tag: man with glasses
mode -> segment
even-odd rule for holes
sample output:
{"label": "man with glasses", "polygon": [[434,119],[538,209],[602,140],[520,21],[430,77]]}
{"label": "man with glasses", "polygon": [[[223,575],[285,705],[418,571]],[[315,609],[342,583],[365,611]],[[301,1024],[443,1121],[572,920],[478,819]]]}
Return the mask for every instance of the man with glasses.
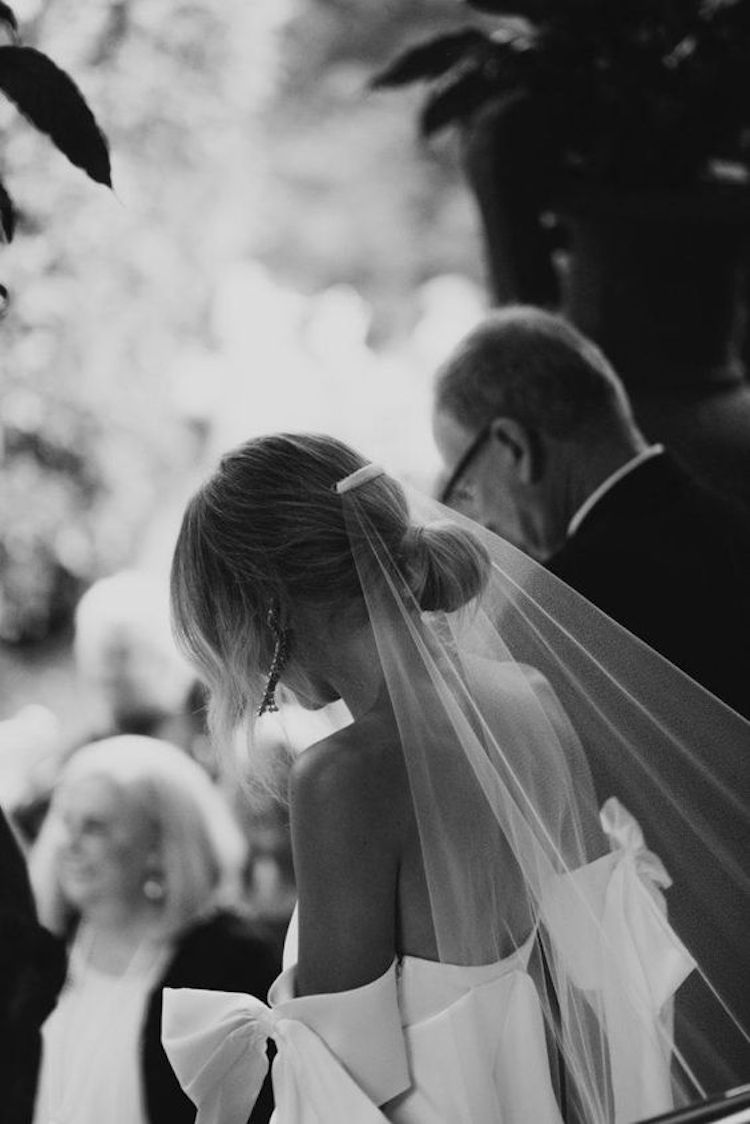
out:
{"label": "man with glasses", "polygon": [[[739,711],[750,717],[750,527],[747,519],[697,483],[659,445],[650,445],[637,427],[622,383],[600,351],[564,320],[533,308],[513,307],[491,313],[457,348],[438,373],[433,429],[449,475],[441,497],[506,537]],[[636,768],[612,773],[606,756],[584,739],[596,791],[602,802],[614,792],[635,816],[669,870],[675,868],[668,840],[680,840],[680,801],[665,801],[654,807]],[[746,964],[736,950],[713,944],[689,893],[669,899],[673,924],[691,949],[707,951],[712,975],[743,1027],[750,1026],[750,1000]],[[737,817],[710,824],[722,843],[724,860],[746,865],[743,803],[749,782],[707,742],[700,765],[739,798]],[[702,1052],[686,1021],[711,1041],[721,1032],[697,987],[688,982],[680,989],[676,1011],[676,1039],[679,1050],[694,1063]],[[686,781],[678,759],[658,763],[666,792],[681,792]],[[739,1037],[732,1045],[722,1038],[720,1049],[737,1073],[747,1072],[747,1046]]]}
{"label": "man with glasses", "polygon": [[433,433],[448,472],[441,499],[484,524],[538,560],[614,618],[743,713],[750,715],[750,519],[701,486],[659,445],[650,445],[636,425],[625,389],[601,351],[566,321],[534,307],[515,306],[493,312],[461,342],[437,374]]}

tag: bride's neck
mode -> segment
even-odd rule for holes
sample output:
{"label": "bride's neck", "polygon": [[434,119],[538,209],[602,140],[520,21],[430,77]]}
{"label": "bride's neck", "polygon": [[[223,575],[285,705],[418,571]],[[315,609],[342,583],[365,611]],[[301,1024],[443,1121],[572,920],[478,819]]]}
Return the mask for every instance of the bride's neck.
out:
{"label": "bride's neck", "polygon": [[349,642],[342,646],[331,678],[338,693],[343,700],[354,719],[360,718],[374,707],[381,694],[383,685],[383,674],[374,637],[369,629],[364,630]]}
{"label": "bride's neck", "polygon": [[416,632],[419,636],[419,644],[430,651],[429,659],[439,663],[446,658],[417,614],[413,614],[408,621],[396,617],[382,625],[381,649],[371,627],[367,626],[343,638],[336,646],[336,660],[331,680],[355,720],[376,709],[384,709],[390,712],[391,708],[383,662],[390,660],[394,669],[399,668],[402,675],[405,671],[404,658],[408,656],[409,673],[412,692],[417,690],[417,679],[424,680],[424,687],[429,688],[431,683],[427,668],[428,664],[419,659],[414,659],[412,653],[417,650]]}

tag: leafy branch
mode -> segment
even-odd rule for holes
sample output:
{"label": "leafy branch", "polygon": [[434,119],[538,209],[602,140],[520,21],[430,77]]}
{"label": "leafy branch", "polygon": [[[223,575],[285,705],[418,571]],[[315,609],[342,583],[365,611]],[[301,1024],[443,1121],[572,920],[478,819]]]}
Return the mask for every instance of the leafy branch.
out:
{"label": "leafy branch", "polygon": [[701,179],[716,159],[747,163],[750,156],[750,0],[467,0],[469,5],[491,21],[489,31],[470,27],[409,47],[374,78],[373,85],[382,89],[420,81],[428,85],[419,128],[426,137],[451,125],[470,126],[486,108],[507,106],[513,113],[519,100],[528,103],[538,124],[538,148],[556,152],[560,168],[613,184],[682,185]]}
{"label": "leafy branch", "polygon": [[[16,18],[11,8],[0,1],[0,21],[11,43],[0,46],[0,91],[32,126],[45,135],[68,160],[96,182],[111,187],[111,171],[107,141],[83,95],[71,77],[42,52],[19,44]],[[16,222],[15,205],[6,187],[0,180],[0,228],[6,241],[12,241]]]}

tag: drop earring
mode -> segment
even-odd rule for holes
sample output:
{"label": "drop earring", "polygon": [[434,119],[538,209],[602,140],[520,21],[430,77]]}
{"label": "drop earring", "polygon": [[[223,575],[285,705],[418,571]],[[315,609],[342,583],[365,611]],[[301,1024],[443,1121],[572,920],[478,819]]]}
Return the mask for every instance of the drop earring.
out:
{"label": "drop earring", "polygon": [[289,649],[289,631],[280,625],[278,609],[272,604],[268,611],[266,622],[275,639],[274,649],[262,700],[257,712],[258,717],[278,711],[275,694],[277,684],[288,659]]}
{"label": "drop earring", "polygon": [[147,857],[141,888],[142,894],[147,901],[154,904],[163,901],[166,894],[166,890],[164,882],[164,876],[160,860],[156,855],[152,854]]}
{"label": "drop earring", "polygon": [[151,903],[162,902],[166,895],[166,890],[163,867],[158,852],[152,852],[147,856],[141,890],[147,901]]}
{"label": "drop earring", "polygon": [[154,875],[152,875],[145,880],[143,884],[142,891],[145,898],[150,902],[154,903],[163,901],[166,893],[165,887],[163,881]]}

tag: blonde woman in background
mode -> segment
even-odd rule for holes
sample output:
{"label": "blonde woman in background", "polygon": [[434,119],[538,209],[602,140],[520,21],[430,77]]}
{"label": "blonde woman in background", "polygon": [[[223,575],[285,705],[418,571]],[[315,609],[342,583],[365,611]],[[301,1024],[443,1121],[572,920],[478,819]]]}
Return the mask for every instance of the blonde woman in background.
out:
{"label": "blonde woman in background", "polygon": [[[195,1108],[178,1086],[160,1044],[162,986],[188,986],[265,995],[278,967],[269,944],[236,913],[247,849],[244,838],[221,794],[204,772],[177,747],[156,739],[131,735],[107,739],[78,750],[57,780],[50,811],[31,856],[31,874],[41,920],[70,943],[69,975],[58,1004],[43,1027],[43,1050],[34,1124],[187,1124],[195,1119]],[[269,1089],[250,1117],[254,1123],[269,1119]]]}
{"label": "blonde woman in background", "polygon": [[[25,754],[26,766],[16,773],[26,776],[23,797],[12,805],[13,819],[27,846],[33,843],[44,819],[57,777],[66,762],[81,746],[116,735],[139,735],[159,738],[179,746],[205,766],[210,766],[206,751],[202,703],[193,674],[179,654],[170,631],[168,588],[156,575],[135,569],[118,571],[94,582],[83,594],[75,610],[73,651],[76,674],[75,688],[79,704],[69,731],[70,719],[58,725],[55,741],[37,767],[30,769],[31,754]],[[37,757],[40,734],[34,731]]]}

